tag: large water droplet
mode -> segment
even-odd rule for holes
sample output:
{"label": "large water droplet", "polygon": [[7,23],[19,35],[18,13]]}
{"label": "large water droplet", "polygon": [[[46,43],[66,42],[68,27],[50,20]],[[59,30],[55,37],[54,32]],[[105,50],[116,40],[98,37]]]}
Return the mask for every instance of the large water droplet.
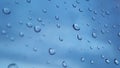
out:
{"label": "large water droplet", "polygon": [[56,53],[54,49],[53,48],[49,48],[49,50],[48,51],[50,55],[55,55]]}
{"label": "large water droplet", "polygon": [[119,61],[116,59],[114,59],[114,63],[117,65],[119,65]]}
{"label": "large water droplet", "polygon": [[8,65],[8,68],[19,68],[16,63],[12,63]]}
{"label": "large water droplet", "polygon": [[64,61],[62,61],[62,64],[63,68],[67,68],[67,63]]}
{"label": "large water droplet", "polygon": [[74,29],[74,30],[79,31],[80,30],[80,26],[79,28],[78,24],[74,24],[72,25]]}
{"label": "large water droplet", "polygon": [[35,26],[34,29],[35,32],[38,33],[41,31],[41,30],[40,26]]}
{"label": "large water droplet", "polygon": [[2,12],[7,15],[11,14],[11,10],[8,8],[4,8],[3,7]]}

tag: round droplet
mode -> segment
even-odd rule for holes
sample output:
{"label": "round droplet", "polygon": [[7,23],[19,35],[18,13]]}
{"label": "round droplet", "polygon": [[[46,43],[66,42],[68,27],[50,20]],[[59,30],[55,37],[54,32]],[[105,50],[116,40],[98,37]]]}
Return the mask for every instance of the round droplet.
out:
{"label": "round droplet", "polygon": [[56,53],[54,49],[53,48],[49,48],[49,54],[51,55],[55,55]]}
{"label": "round droplet", "polygon": [[30,23],[26,23],[26,25],[28,28],[32,28],[33,26],[33,24],[29,22]]}
{"label": "round droplet", "polygon": [[95,62],[92,60],[90,60],[90,63],[93,64]]}
{"label": "round droplet", "polygon": [[27,3],[31,3],[31,0],[26,0]]}
{"label": "round droplet", "polygon": [[97,38],[96,32],[95,34],[93,31],[92,36],[93,38]]}
{"label": "round droplet", "polygon": [[19,36],[22,37],[24,37],[24,33],[23,32],[19,32]]}
{"label": "round droplet", "polygon": [[35,26],[34,29],[35,32],[38,33],[41,31],[41,30],[40,26]]}
{"label": "round droplet", "polygon": [[6,26],[7,28],[11,28],[11,24],[9,22]]}
{"label": "round droplet", "polygon": [[110,12],[109,11],[105,11],[106,16],[107,15],[110,15]]}
{"label": "round droplet", "polygon": [[42,19],[41,18],[37,18],[38,23],[39,22],[42,22]]}
{"label": "round droplet", "polygon": [[72,5],[75,9],[77,6],[76,4],[72,4]]}
{"label": "round droplet", "polygon": [[114,63],[117,65],[119,65],[119,61],[116,59],[114,59]]}
{"label": "round droplet", "polygon": [[33,51],[36,52],[37,52],[38,49],[37,48],[33,48]]}
{"label": "round droplet", "polygon": [[79,25],[77,24],[73,24],[73,26],[74,30],[79,31],[80,29]]}
{"label": "round droplet", "polygon": [[6,35],[7,34],[6,30],[2,30],[1,33],[1,34]]}
{"label": "round droplet", "polygon": [[58,20],[59,20],[59,16],[55,16],[55,19]]}
{"label": "round droplet", "polygon": [[85,60],[85,58],[83,57],[81,57],[81,62],[84,62]]}
{"label": "round droplet", "polygon": [[16,39],[14,37],[10,37],[10,40],[13,41]]}
{"label": "round droplet", "polygon": [[78,40],[82,40],[82,39],[81,35],[77,34],[77,38]]}
{"label": "round droplet", "polygon": [[64,61],[62,61],[62,64],[63,68],[67,68],[67,63]]}
{"label": "round droplet", "polygon": [[8,8],[4,8],[3,7],[2,12],[7,15],[11,14],[11,10]]}
{"label": "round droplet", "polygon": [[79,7],[79,12],[83,12],[84,11],[80,8]]}
{"label": "round droplet", "polygon": [[42,13],[47,13],[47,10],[45,9],[41,10],[44,12]]}
{"label": "round droplet", "polygon": [[120,32],[118,32],[118,37],[120,37]]}
{"label": "round droplet", "polygon": [[111,62],[107,59],[105,59],[105,62],[108,64]]}
{"label": "round droplet", "polygon": [[103,55],[101,55],[101,58],[104,59],[106,57]]}
{"label": "round droplet", "polygon": [[60,24],[55,25],[58,27],[56,28],[60,28],[61,27]]}
{"label": "round droplet", "polygon": [[8,68],[19,68],[16,63],[12,63],[8,65]]}

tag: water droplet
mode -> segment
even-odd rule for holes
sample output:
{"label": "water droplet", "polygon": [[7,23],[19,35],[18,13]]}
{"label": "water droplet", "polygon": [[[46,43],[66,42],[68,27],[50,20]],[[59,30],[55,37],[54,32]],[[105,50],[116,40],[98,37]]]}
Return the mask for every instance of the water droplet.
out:
{"label": "water droplet", "polygon": [[56,53],[54,49],[53,48],[49,48],[49,54],[51,55],[55,55]]}
{"label": "water droplet", "polygon": [[90,63],[93,64],[95,62],[92,60],[90,60]]}
{"label": "water droplet", "polygon": [[38,33],[41,31],[41,30],[40,26],[35,26],[34,29],[35,32]]}
{"label": "water droplet", "polygon": [[62,43],[63,39],[63,38],[59,36],[59,41],[61,41]]}
{"label": "water droplet", "polygon": [[105,59],[105,62],[108,64],[111,62],[107,59]]}
{"label": "water droplet", "polygon": [[80,8],[79,7],[79,12],[83,12],[84,11]]}
{"label": "water droplet", "polygon": [[114,59],[114,63],[117,65],[119,65],[119,61],[116,59]]}
{"label": "water droplet", "polygon": [[95,17],[93,15],[92,20],[95,21]]}
{"label": "water droplet", "polygon": [[31,22],[32,18],[32,17],[28,17],[28,18]]}
{"label": "water droplet", "polygon": [[55,16],[55,19],[58,20],[59,20],[59,16]]}
{"label": "water droplet", "polygon": [[78,40],[82,40],[82,39],[81,35],[77,34],[77,38]]}
{"label": "water droplet", "polygon": [[43,9],[43,11],[42,9],[43,13],[47,13],[47,9]]}
{"label": "water droplet", "polygon": [[120,51],[120,47],[118,47],[119,52]]}
{"label": "water droplet", "polygon": [[26,0],[27,3],[31,3],[31,0]]}
{"label": "water droplet", "polygon": [[24,37],[24,33],[23,32],[19,32],[19,36],[22,37]]}
{"label": "water droplet", "polygon": [[80,0],[76,0],[76,3],[79,4],[80,4]]}
{"label": "water droplet", "polygon": [[59,5],[56,5],[57,8],[59,8]]}
{"label": "water droplet", "polygon": [[118,32],[118,37],[120,37],[120,32]]}
{"label": "water droplet", "polygon": [[38,49],[37,48],[33,48],[33,51],[36,52],[37,52]]}
{"label": "water droplet", "polygon": [[109,11],[105,11],[106,16],[107,15],[110,15],[110,12]]}
{"label": "water droplet", "polygon": [[42,22],[42,19],[41,18],[37,18],[38,23],[39,22]]}
{"label": "water droplet", "polygon": [[13,41],[16,39],[14,37],[10,37],[10,40]]}
{"label": "water droplet", "polygon": [[6,26],[7,28],[11,28],[11,24],[8,23]]}
{"label": "water droplet", "polygon": [[94,14],[97,14],[97,11],[93,11]]}
{"label": "water droplet", "polygon": [[93,38],[97,38],[96,32],[95,34],[93,31],[92,36]]}
{"label": "water droplet", "polygon": [[67,63],[64,61],[62,61],[62,64],[63,68],[67,68]]}
{"label": "water droplet", "polygon": [[108,44],[112,45],[110,44],[112,43],[111,40],[108,40]]}
{"label": "water droplet", "polygon": [[85,58],[83,57],[81,57],[81,62],[84,62],[85,60]]}
{"label": "water droplet", "polygon": [[18,68],[17,64],[16,63],[12,63],[8,65],[8,68]]}
{"label": "water droplet", "polygon": [[27,24],[26,22],[26,26],[29,28],[32,28],[33,26],[33,24],[29,22]]}
{"label": "water droplet", "polygon": [[7,15],[11,14],[11,10],[8,8],[4,8],[3,7],[2,12]]}
{"label": "water droplet", "polygon": [[76,4],[72,4],[72,5],[75,9],[77,6]]}
{"label": "water droplet", "polygon": [[77,25],[79,24],[73,24],[73,26],[74,30],[79,31],[80,29],[81,28]]}
{"label": "water droplet", "polygon": [[101,32],[103,35],[105,33],[104,29],[102,29]]}
{"label": "water droplet", "polygon": [[6,30],[2,30],[1,33],[1,34],[6,35],[7,34]]}
{"label": "water droplet", "polygon": [[91,12],[93,10],[91,8],[87,8],[89,9],[87,10]]}
{"label": "water droplet", "polygon": [[106,57],[103,55],[101,55],[101,58],[104,59]]}
{"label": "water droplet", "polygon": [[60,24],[55,25],[58,27],[56,28],[60,28],[61,27]]}

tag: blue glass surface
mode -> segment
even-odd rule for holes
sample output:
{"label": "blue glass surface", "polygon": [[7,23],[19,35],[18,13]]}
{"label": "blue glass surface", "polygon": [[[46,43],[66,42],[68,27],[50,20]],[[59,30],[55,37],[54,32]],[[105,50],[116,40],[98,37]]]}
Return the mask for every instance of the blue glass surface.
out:
{"label": "blue glass surface", "polygon": [[0,0],[0,68],[120,68],[120,0]]}

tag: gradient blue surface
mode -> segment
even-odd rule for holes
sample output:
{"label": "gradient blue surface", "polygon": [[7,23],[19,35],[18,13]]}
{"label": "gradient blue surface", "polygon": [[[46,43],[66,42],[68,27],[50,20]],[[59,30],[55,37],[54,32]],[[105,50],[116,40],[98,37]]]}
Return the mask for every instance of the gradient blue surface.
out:
{"label": "gradient blue surface", "polygon": [[[120,0],[0,0],[0,54],[0,68],[115,68],[120,68]],[[53,49],[50,54],[49,52],[50,48]],[[75,28],[72,24],[76,24]],[[12,66],[10,67],[10,64],[14,65]],[[13,66],[15,65],[17,66],[15,67]],[[80,30],[75,30],[78,29]]]}

